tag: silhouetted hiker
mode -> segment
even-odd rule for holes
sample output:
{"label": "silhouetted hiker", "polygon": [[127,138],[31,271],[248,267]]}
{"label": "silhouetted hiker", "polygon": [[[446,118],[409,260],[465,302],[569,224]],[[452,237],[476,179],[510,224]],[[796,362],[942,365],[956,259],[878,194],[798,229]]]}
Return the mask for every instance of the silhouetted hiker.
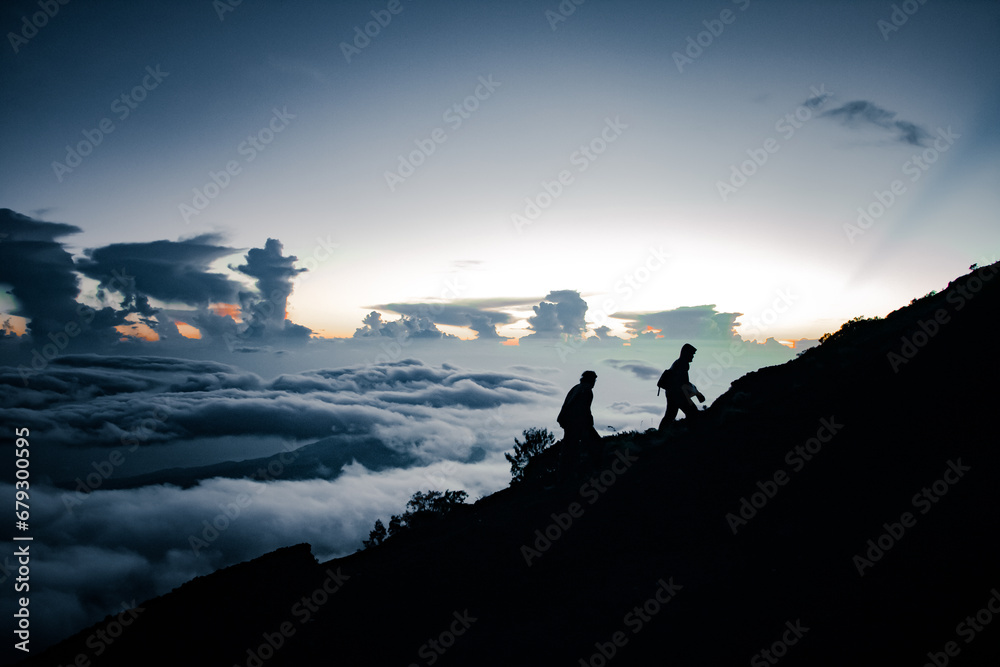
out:
{"label": "silhouetted hiker", "polygon": [[659,430],[662,431],[675,420],[679,409],[683,411],[686,417],[690,419],[698,415],[698,409],[692,401],[692,396],[697,396],[701,402],[705,401],[704,396],[690,383],[689,376],[690,363],[696,352],[696,348],[687,342],[683,346],[679,357],[661,377],[657,384],[661,388],[665,389],[667,405],[665,414],[659,425]]}
{"label": "silhouetted hiker", "polygon": [[564,429],[565,433],[560,453],[559,476],[564,480],[571,467],[575,473],[579,471],[581,454],[585,459],[587,465],[594,465],[597,461],[601,444],[599,435],[594,427],[594,421],[591,411],[593,391],[597,376],[594,371],[587,370],[582,373],[579,383],[568,392],[557,419],[558,424]]}

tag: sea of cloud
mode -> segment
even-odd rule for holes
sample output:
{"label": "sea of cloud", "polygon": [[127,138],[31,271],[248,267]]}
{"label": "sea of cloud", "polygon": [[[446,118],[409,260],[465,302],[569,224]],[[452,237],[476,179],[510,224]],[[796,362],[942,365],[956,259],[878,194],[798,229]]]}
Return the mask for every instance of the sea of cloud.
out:
{"label": "sea of cloud", "polygon": [[[33,627],[37,647],[58,640],[127,604],[163,594],[187,581],[290,544],[309,542],[320,561],[359,549],[376,519],[401,512],[412,493],[426,489],[464,489],[472,501],[507,486],[511,472],[503,455],[526,428],[542,427],[562,436],[554,420],[564,395],[585,369],[596,369],[595,424],[602,433],[654,427],[663,413],[663,397],[656,397],[655,378],[674,358],[680,345],[661,341],[656,345],[590,344],[568,348],[557,341],[512,348],[483,342],[415,343],[388,355],[373,343],[321,344],[296,353],[231,354],[222,360],[163,356],[78,354],[61,357],[25,381],[14,367],[0,368],[0,409],[7,426],[31,429],[31,604],[38,610]],[[747,370],[787,360],[793,354],[782,346],[749,343],[732,359],[726,357],[727,345],[705,342],[693,367],[704,372],[703,390],[711,401]],[[128,483],[134,476],[163,474],[170,469],[198,470],[195,485]],[[17,570],[11,556],[0,556],[0,577],[8,587]],[[285,461],[254,477],[238,463]],[[0,493],[13,497],[12,479],[8,476]],[[5,596],[3,613],[13,613],[13,598]],[[14,544],[7,541],[3,554],[13,554]]]}

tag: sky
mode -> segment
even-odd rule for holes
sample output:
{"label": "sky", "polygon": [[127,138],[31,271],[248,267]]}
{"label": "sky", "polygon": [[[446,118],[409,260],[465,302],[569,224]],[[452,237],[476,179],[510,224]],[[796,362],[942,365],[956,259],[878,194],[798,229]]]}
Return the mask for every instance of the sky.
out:
{"label": "sky", "polygon": [[[526,427],[554,425],[561,398],[586,368],[598,371],[594,415],[602,433],[655,426],[664,408],[654,381],[687,341],[699,347],[691,378],[712,402],[742,373],[787,360],[853,316],[883,316],[998,255],[1000,6],[992,2],[557,2],[553,0],[441,3],[404,0],[334,3],[262,0],[103,4],[7,2],[0,11],[0,286],[0,405],[5,423],[23,424],[36,434],[37,600],[52,611],[38,624],[38,642],[51,642],[104,616],[125,601],[160,594],[190,578],[297,541],[310,541],[323,559],[354,551],[374,520],[400,511],[413,491],[463,487],[473,499],[504,487],[510,476],[503,454]],[[302,466],[264,480],[208,475],[190,489],[156,483],[109,490],[103,480],[293,453],[316,443],[347,454],[368,447],[388,463]],[[188,539],[242,493],[253,500],[232,528],[197,551]],[[79,506],[65,500],[78,479],[100,479]]]}
{"label": "sky", "polygon": [[[549,292],[575,289],[591,305],[587,328],[608,296],[615,312],[654,312],[712,303],[722,312],[761,314],[781,289],[796,295],[795,311],[745,338],[815,339],[854,315],[883,315],[997,252],[997,87],[996,3],[928,3],[894,17],[891,3],[585,3],[580,5],[536,2],[392,5],[363,3],[245,2],[236,5],[196,2],[105,7],[68,3],[52,18],[33,19],[34,3],[8,3],[4,15],[8,42],[3,52],[2,205],[22,215],[80,228],[58,239],[75,258],[106,246],[208,238],[224,252],[199,259],[231,280],[250,280],[229,267],[273,237],[298,261],[289,318],[323,337],[349,337],[376,305],[460,300],[509,315],[500,332],[514,338],[529,332],[525,319]],[[155,306],[191,309],[193,305],[151,297]],[[859,208],[883,214],[859,224]],[[475,337],[463,320],[453,334]],[[627,323],[612,319],[612,330],[625,335]],[[447,280],[456,271],[464,276],[456,289]],[[667,256],[648,271],[651,253]],[[34,33],[23,17],[45,24]]]}

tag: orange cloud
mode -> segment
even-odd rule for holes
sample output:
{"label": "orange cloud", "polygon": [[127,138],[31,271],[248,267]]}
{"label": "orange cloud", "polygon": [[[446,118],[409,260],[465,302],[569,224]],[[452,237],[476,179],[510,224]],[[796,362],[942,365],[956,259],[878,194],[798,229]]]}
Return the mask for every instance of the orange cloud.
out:
{"label": "orange cloud", "polygon": [[128,324],[118,325],[114,328],[123,335],[123,340],[129,338],[136,338],[152,342],[160,340],[159,335],[152,329],[146,325],[141,323]]}
{"label": "orange cloud", "polygon": [[191,339],[201,339],[202,337],[200,330],[193,326],[181,321],[175,321],[175,326],[176,324],[179,333],[186,338]]}
{"label": "orange cloud", "polygon": [[224,317],[229,317],[236,321],[240,321],[240,309],[238,305],[226,303],[218,303],[209,307],[218,315]]}

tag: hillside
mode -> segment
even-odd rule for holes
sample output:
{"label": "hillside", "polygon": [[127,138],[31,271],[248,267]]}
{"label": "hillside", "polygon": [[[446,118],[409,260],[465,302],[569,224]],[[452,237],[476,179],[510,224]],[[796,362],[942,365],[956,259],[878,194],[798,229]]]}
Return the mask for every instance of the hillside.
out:
{"label": "hillside", "polygon": [[1000,650],[1000,570],[1000,465],[994,417],[1000,366],[994,345],[1000,298],[999,264],[957,278],[943,292],[920,299],[882,319],[855,321],[795,360],[741,377],[693,426],[677,424],[664,436],[651,432],[607,437],[604,463],[589,475],[554,488],[530,482],[500,491],[459,512],[342,559],[318,564],[303,544],[198,579],[141,606],[116,640],[105,642],[118,617],[110,617],[21,665],[70,665],[81,655],[96,665],[510,665],[863,665],[996,665]]}

